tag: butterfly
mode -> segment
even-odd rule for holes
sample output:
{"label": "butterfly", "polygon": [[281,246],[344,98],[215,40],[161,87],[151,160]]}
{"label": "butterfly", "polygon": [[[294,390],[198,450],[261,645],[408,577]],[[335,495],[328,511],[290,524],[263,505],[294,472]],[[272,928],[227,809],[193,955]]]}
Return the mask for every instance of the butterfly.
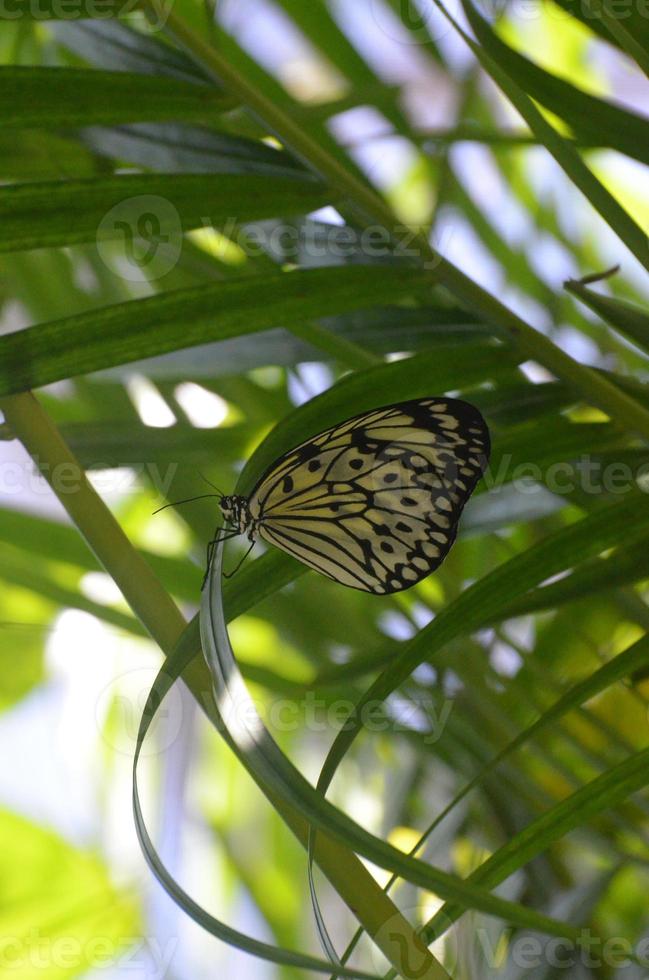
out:
{"label": "butterfly", "polygon": [[489,430],[478,409],[462,400],[428,397],[372,409],[335,425],[306,440],[271,464],[248,496],[220,494],[219,501],[227,537],[244,533],[253,546],[258,536],[340,584],[374,594],[391,594],[411,587],[440,566],[454,542],[461,512],[487,465],[490,449]]}

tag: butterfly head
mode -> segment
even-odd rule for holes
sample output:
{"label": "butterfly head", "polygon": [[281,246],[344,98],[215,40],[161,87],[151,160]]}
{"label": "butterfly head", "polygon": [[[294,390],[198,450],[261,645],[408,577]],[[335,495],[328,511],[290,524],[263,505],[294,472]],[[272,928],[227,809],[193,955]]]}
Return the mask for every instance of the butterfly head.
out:
{"label": "butterfly head", "polygon": [[249,529],[251,522],[251,518],[248,501],[245,497],[238,495],[225,495],[220,497],[219,504],[223,517],[225,523],[236,529],[241,533],[245,533]]}

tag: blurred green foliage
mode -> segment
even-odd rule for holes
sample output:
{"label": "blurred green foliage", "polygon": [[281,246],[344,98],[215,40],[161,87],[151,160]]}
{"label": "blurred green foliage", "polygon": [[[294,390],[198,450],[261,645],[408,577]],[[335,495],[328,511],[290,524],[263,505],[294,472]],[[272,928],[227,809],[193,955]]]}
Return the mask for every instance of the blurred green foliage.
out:
{"label": "blurred green foliage", "polygon": [[[439,875],[439,892],[414,882],[405,863],[393,897],[453,978],[561,976],[548,933],[565,931],[573,977],[644,977],[647,928],[647,655],[648,321],[646,307],[649,120],[633,106],[646,101],[649,27],[638,3],[618,17],[610,0],[536,5],[527,18],[514,3],[490,12],[463,1],[470,45],[434,6],[379,0],[353,7],[317,2],[205,6],[184,0],[111,19],[58,18],[55,0],[21,1],[0,34],[0,394],[9,415],[12,395],[36,386],[41,404],[127,534],[189,619],[198,609],[206,546],[218,522],[215,500],[201,499],[151,516],[161,504],[211,492],[209,485],[246,493],[269,462],[310,434],[361,409],[421,394],[456,393],[481,407],[492,432],[492,465],[463,518],[458,542],[438,573],[405,594],[379,599],[336,586],[275,551],[250,560],[224,590],[234,652],[260,713],[288,758],[314,784],[332,744],[337,774],[327,798],[379,841],[406,852],[457,797],[418,853],[422,874]],[[87,952],[100,937],[117,971],[123,951],[158,936],[181,943],[167,977],[207,977],[231,968],[227,949],[151,898],[151,879],[137,856],[114,857],[131,829],[128,771],[144,696],[161,658],[96,556],[55,505],[7,422],[3,426],[0,521],[0,697],[9,762],[19,765],[14,732],[29,743],[41,695],[66,689],[53,710],[72,724],[78,744],[64,742],[105,826],[93,852],[5,809],[0,816],[0,978],[15,978],[48,977],[82,976],[100,965]],[[179,882],[223,919],[284,949],[318,950],[303,852],[240,763],[184,694],[153,731],[144,796]],[[358,924],[330,884],[316,876],[320,908],[340,955]],[[334,740],[350,706],[380,691],[382,730]],[[383,977],[390,965],[365,936],[350,963]],[[625,965],[603,950],[614,938],[639,956]],[[598,937],[594,965],[572,943],[588,934]],[[443,902],[449,882],[461,879],[465,903]],[[49,472],[63,500],[75,474]],[[602,282],[578,281],[615,263],[622,269]],[[304,970],[279,965],[263,976],[298,977]],[[226,569],[243,555],[237,541],[227,547]],[[387,885],[389,860],[371,873]],[[511,904],[484,911],[494,895]]]}

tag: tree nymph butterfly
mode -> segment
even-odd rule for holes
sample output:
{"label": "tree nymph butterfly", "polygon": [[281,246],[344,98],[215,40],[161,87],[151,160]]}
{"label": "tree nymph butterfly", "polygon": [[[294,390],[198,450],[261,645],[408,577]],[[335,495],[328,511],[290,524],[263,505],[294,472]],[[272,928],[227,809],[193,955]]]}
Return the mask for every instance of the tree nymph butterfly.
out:
{"label": "tree nymph butterfly", "polygon": [[426,397],[370,410],[324,430],[279,458],[263,474],[248,497],[222,494],[219,499],[226,535],[245,534],[253,547],[257,535],[338,583],[374,594],[390,594],[413,586],[441,564],[454,542],[461,512],[487,465],[490,449],[489,430],[478,409],[462,400]]}

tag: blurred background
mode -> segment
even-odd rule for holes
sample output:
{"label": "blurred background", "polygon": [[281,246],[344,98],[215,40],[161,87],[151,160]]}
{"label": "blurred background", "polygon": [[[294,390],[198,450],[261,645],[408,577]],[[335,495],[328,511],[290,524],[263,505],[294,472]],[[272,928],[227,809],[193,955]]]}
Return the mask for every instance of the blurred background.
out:
{"label": "blurred background", "polygon": [[[490,476],[465,511],[458,543],[441,570],[409,593],[377,601],[307,573],[271,593],[230,624],[233,647],[264,718],[283,748],[306,776],[315,781],[336,730],[335,705],[356,699],[377,672],[447,604],[496,566],[614,498],[608,486],[591,495],[548,479],[549,464],[590,458],[629,466],[629,492],[647,453],[636,440],[536,362],[511,355],[504,333],[441,292],[426,302],[388,302],[325,316],[307,330],[301,320],[60,380],[39,389],[39,398],[134,545],[142,551],[188,618],[197,612],[207,544],[219,520],[215,499],[152,513],[166,502],[210,492],[206,479],[229,493],[254,450],[278,421],[356,371],[418,357],[441,391],[474,400],[488,417],[496,450]],[[131,766],[139,717],[162,658],[6,424],[0,441],[0,756],[0,978],[296,978],[305,972],[262,962],[219,942],[191,922],[156,883],[139,850],[131,810]],[[463,39],[431,2],[223,0],[205,8],[193,0],[177,0],[172,10],[229,57],[246,78],[383,194],[402,225],[423,228],[436,250],[579,361],[608,373],[643,401],[648,352],[608,326],[561,287],[564,281],[620,263],[620,273],[597,288],[613,298],[642,304],[647,274],[479,66]],[[496,752],[575,683],[645,634],[645,539],[630,537],[634,560],[590,569],[593,585],[564,591],[445,646],[433,664],[423,664],[386,707],[389,729],[359,738],[328,795],[360,824],[406,852],[433,818]],[[303,851],[184,690],[177,684],[148,736],[141,769],[146,816],[169,870],[196,900],[243,933],[319,956]],[[275,270],[370,263],[410,267],[411,257],[339,247],[345,210],[315,202],[310,209],[213,227],[209,203],[190,229],[178,225],[144,261],[152,233],[124,210],[136,237],[95,239],[5,252],[0,257],[1,333],[174,289],[244,279]],[[506,45],[540,67],[538,78],[523,63],[518,80],[641,228],[649,219],[649,183],[646,175],[647,79],[628,53],[571,4],[514,2],[479,6]],[[131,173],[230,174],[261,180],[261,197],[277,178],[306,182],[304,166],[234,100],[212,123],[182,116],[113,124],[96,112],[0,130],[2,184],[86,180]],[[451,811],[426,844],[425,860],[463,878],[543,811],[647,742],[646,687],[614,684],[511,759]],[[620,805],[557,842],[506,879],[498,894],[566,921],[637,942],[647,931],[647,799]],[[135,11],[119,20],[60,19],[21,8],[0,33],[3,66],[86,67],[196,82],[199,70],[187,52]],[[546,959],[534,970],[511,957],[511,931],[499,920],[470,911],[433,947],[454,977],[567,975]],[[324,918],[340,955],[356,925],[331,887],[317,875]],[[442,906],[438,896],[403,883],[393,894],[417,926]],[[578,964],[570,977],[647,976],[642,965]],[[378,977],[389,967],[365,939],[353,962]],[[618,117],[597,114],[601,99],[612,99]],[[466,27],[466,12],[453,0],[446,8]],[[236,541],[227,547],[226,567],[243,554]],[[377,404],[393,401],[389,386],[375,392]],[[340,342],[320,346],[317,329]],[[370,868],[383,886],[389,873]]]}

